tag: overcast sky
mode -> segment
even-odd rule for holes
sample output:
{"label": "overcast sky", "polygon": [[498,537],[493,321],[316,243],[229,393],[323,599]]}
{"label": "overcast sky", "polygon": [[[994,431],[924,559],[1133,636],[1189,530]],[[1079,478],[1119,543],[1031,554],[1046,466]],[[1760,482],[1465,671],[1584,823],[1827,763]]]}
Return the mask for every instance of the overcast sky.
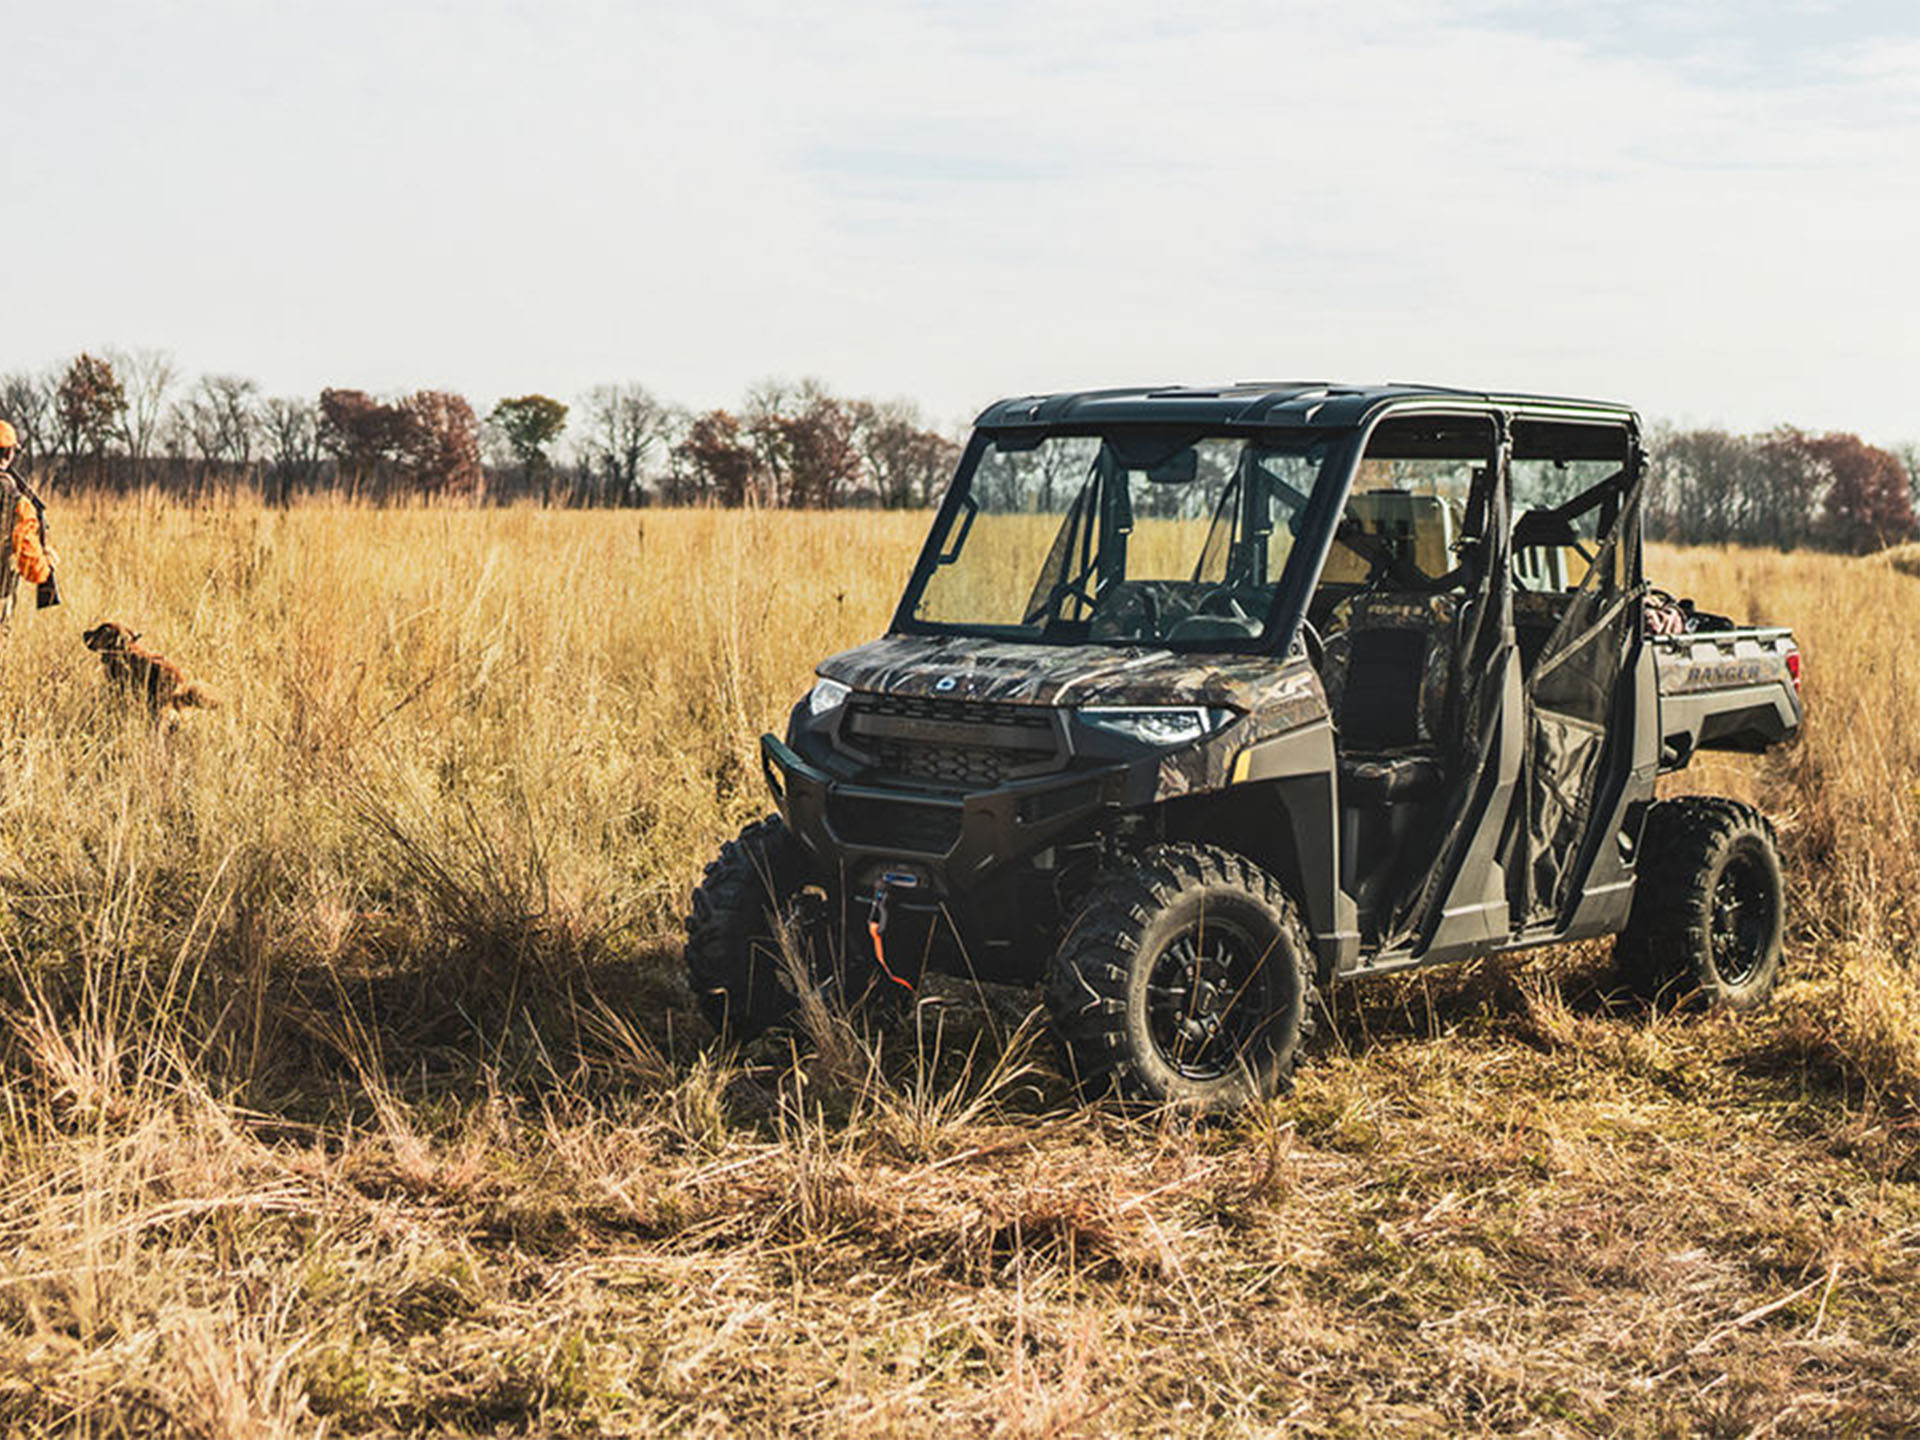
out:
{"label": "overcast sky", "polygon": [[1680,422],[1855,429],[1883,442],[1920,438],[1920,2],[1905,0],[1688,0],[1688,4],[1389,0],[1360,3],[680,3],[285,0],[8,0],[0,41],[6,194],[0,370],[42,367],[87,347],[164,347],[188,370],[251,374],[273,393],[449,386],[475,401],[631,379],[694,406],[730,403],[756,378],[818,376],[843,392],[917,398],[940,420],[961,420],[998,395],[1103,384],[1304,377],[1399,379],[1604,396]]}

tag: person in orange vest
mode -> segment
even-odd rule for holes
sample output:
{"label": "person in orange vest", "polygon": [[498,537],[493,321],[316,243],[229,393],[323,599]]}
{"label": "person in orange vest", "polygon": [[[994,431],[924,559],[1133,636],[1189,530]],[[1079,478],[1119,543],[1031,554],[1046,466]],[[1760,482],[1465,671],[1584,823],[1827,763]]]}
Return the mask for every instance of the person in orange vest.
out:
{"label": "person in orange vest", "polygon": [[38,609],[60,603],[53,571],[56,558],[47,540],[44,505],[23,477],[15,474],[12,467],[18,444],[17,432],[9,422],[0,419],[0,499],[5,501],[6,544],[4,557],[0,559],[0,637],[11,619],[20,580],[24,579],[36,586]]}

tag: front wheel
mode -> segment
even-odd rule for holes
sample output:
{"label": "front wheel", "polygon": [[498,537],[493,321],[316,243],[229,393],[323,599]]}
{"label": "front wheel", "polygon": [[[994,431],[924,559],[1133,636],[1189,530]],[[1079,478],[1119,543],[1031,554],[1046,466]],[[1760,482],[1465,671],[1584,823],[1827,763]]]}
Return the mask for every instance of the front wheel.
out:
{"label": "front wheel", "polygon": [[799,987],[831,971],[828,943],[831,935],[824,893],[812,887],[802,848],[778,815],[749,824],[736,839],[725,843],[694,892],[686,926],[685,960],[689,983],[702,1013],[717,1032],[734,1039],[749,1039],[790,1019],[798,1005]]}
{"label": "front wheel", "polygon": [[1755,1009],[1769,999],[1780,971],[1784,920],[1784,886],[1773,830],[1763,815],[1750,806],[1719,797],[1684,797],[1656,804],[1648,813],[1637,866],[1636,894],[1629,922],[1615,944],[1616,965],[1633,991],[1650,1000],[1696,998],[1735,1010]]}
{"label": "front wheel", "polygon": [[1212,1112],[1226,1111],[1281,1093],[1288,1086],[1297,1049],[1312,1030],[1314,969],[1311,944],[1292,902],[1269,874],[1242,856],[1207,845],[1171,844],[1150,847],[1098,880],[1054,959],[1048,995],[1049,1008],[1076,1082],[1084,1094]]}

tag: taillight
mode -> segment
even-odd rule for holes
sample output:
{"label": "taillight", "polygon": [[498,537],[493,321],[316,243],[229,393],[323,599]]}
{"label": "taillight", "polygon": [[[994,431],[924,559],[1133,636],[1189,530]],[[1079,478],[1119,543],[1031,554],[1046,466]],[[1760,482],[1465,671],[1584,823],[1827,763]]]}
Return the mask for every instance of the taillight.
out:
{"label": "taillight", "polygon": [[1787,651],[1786,660],[1786,665],[1796,692],[1800,693],[1802,668],[1801,655],[1797,648]]}

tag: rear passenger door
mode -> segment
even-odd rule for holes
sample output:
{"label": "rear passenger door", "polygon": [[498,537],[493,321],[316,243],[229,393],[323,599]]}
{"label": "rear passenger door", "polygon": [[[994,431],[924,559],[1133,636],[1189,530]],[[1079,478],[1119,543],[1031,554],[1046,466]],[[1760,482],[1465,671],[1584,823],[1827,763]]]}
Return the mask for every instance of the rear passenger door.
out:
{"label": "rear passenger door", "polygon": [[1641,642],[1640,488],[1634,438],[1624,425],[1520,419],[1514,422],[1512,459],[1514,620],[1527,708],[1525,775],[1514,852],[1509,857],[1510,903],[1520,929],[1563,923],[1578,899],[1604,819],[1611,814],[1630,765],[1633,734],[1627,682]]}

